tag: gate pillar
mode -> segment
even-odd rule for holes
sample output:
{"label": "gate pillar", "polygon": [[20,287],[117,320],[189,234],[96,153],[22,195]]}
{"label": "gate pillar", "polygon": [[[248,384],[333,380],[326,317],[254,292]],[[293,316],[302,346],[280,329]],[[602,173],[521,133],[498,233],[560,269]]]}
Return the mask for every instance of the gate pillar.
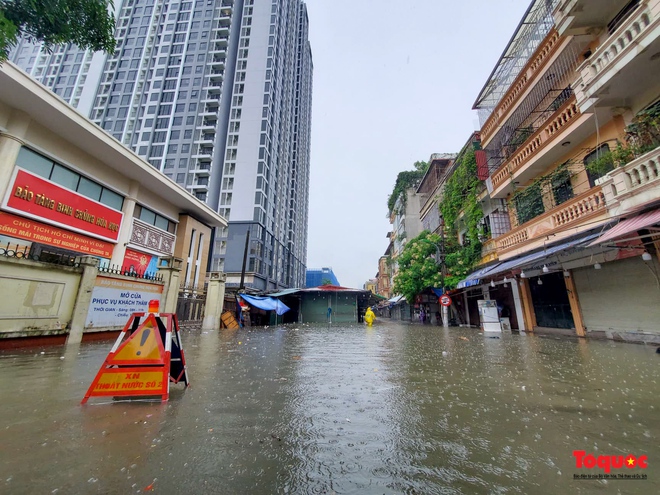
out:
{"label": "gate pillar", "polygon": [[202,330],[216,330],[220,328],[221,315],[222,315],[225,291],[226,274],[221,272],[210,272],[208,285],[206,295],[206,301],[202,326]]}
{"label": "gate pillar", "polygon": [[179,258],[171,257],[166,257],[159,260],[158,271],[162,276],[164,284],[163,291],[163,295],[161,301],[161,311],[164,313],[175,313],[176,309],[179,287],[179,281],[181,268],[183,260]]}

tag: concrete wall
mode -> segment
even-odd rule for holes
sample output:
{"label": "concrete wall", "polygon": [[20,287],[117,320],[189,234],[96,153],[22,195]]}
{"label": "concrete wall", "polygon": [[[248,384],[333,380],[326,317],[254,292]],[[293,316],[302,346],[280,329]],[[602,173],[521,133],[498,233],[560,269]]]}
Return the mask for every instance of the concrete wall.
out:
{"label": "concrete wall", "polygon": [[[180,283],[187,286],[200,286],[204,285],[206,271],[207,271],[211,233],[211,229],[204,224],[187,215],[180,215],[177,230],[177,237],[174,250],[174,256],[183,260],[184,266],[181,275]],[[200,240],[202,244],[200,250]]]}
{"label": "concrete wall", "polygon": [[61,266],[36,261],[13,258],[0,257],[0,285],[3,295],[0,299],[0,338],[53,335],[68,333],[68,327],[70,323],[79,287],[82,272],[82,268]]}
{"label": "concrete wall", "polygon": [[583,318],[587,331],[587,336],[603,336],[615,339],[639,341],[651,341],[660,343],[660,285],[653,272],[660,273],[660,265],[655,257],[646,265],[639,255],[628,259],[604,263],[599,271],[590,266],[573,270],[573,274],[577,290]]}

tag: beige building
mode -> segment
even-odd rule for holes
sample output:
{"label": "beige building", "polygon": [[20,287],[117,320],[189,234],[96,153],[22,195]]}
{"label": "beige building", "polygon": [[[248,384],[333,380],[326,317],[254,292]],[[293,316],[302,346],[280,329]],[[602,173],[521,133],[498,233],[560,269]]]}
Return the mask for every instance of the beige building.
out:
{"label": "beige building", "polygon": [[472,274],[470,286],[481,282],[485,298],[512,302],[521,328],[529,330],[548,327],[570,330],[581,336],[596,335],[640,341],[659,341],[657,300],[660,295],[657,279],[659,268],[655,235],[660,225],[658,176],[660,87],[660,0],[601,0],[534,0],[474,105],[481,117],[481,141],[488,170],[487,188],[489,198],[506,201],[511,230],[493,237],[499,261]]}
{"label": "beige building", "polygon": [[159,299],[173,310],[180,282],[186,285],[204,285],[212,229],[227,226],[223,218],[89,121],[54,94],[6,61],[0,68],[0,260],[0,276],[4,292],[13,295],[11,305],[5,298],[0,305],[0,337],[54,335],[111,328],[123,325],[123,314],[143,308],[149,298]]}

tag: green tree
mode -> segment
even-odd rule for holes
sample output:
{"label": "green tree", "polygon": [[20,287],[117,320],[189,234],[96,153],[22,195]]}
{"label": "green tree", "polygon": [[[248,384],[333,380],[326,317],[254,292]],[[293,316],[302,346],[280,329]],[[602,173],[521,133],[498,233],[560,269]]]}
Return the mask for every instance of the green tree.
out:
{"label": "green tree", "polygon": [[[449,289],[455,288],[460,280],[469,274],[481,258],[481,240],[483,233],[480,222],[484,215],[478,196],[483,189],[483,185],[477,176],[477,169],[474,151],[470,145],[458,158],[458,165],[444,187],[442,199],[439,205],[440,213],[445,223],[446,238],[445,243],[445,255],[446,272],[445,287]],[[458,233],[457,225],[459,217],[462,217],[464,232],[462,245],[458,243]]]}
{"label": "green tree", "polygon": [[330,279],[324,278],[321,283],[322,287],[324,285],[331,285],[332,283],[332,281]]}
{"label": "green tree", "polygon": [[424,231],[406,244],[402,253],[397,259],[399,270],[394,279],[394,292],[405,296],[408,302],[414,301],[416,295],[428,287],[440,287],[442,280],[440,266],[434,258],[438,252],[436,248],[440,245],[441,237],[428,231]]}
{"label": "green tree", "polygon": [[73,43],[84,49],[99,51],[114,52],[116,41],[114,37],[115,20],[113,12],[114,5],[112,0],[0,0],[0,63],[8,58],[9,52],[21,36],[25,35],[30,41],[44,43],[47,48],[59,44]]}
{"label": "green tree", "polygon": [[429,162],[423,161],[416,161],[414,164],[414,168],[418,171],[422,172],[424,175],[428,169],[429,165]]}

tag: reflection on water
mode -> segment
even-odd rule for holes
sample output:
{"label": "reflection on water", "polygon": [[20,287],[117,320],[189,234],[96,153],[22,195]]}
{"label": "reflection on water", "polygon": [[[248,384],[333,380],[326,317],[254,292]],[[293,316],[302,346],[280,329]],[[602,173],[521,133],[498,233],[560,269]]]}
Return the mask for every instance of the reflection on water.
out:
{"label": "reflection on water", "polygon": [[[658,445],[660,396],[658,357],[649,347],[603,342],[590,342],[504,334],[501,339],[486,338],[475,330],[402,325],[379,321],[375,328],[297,325],[216,332],[184,331],[183,340],[192,385],[186,390],[174,385],[169,403],[119,402],[94,397],[86,407],[78,404],[113,343],[0,351],[1,382],[0,493],[91,493],[118,494],[143,492],[248,494],[273,493],[411,493],[660,493],[660,449]],[[649,469],[623,469],[628,474],[645,473],[648,481],[574,480],[572,475],[602,472],[575,468],[574,449],[606,455],[648,455]]]}

